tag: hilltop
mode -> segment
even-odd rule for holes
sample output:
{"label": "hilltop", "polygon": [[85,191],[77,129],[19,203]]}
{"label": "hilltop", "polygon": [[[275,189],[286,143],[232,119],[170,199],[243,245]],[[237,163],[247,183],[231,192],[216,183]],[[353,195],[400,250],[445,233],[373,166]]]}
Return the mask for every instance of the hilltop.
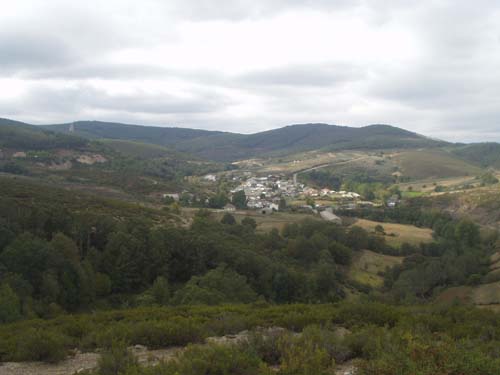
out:
{"label": "hilltop", "polygon": [[103,187],[141,194],[165,190],[179,189],[183,184],[184,176],[208,173],[222,168],[215,163],[203,161],[196,157],[181,153],[169,147],[120,139],[90,138],[79,135],[50,130],[44,127],[4,119],[0,119],[0,172],[33,177],[49,180],[58,184],[68,183],[89,187]]}
{"label": "hilltop", "polygon": [[[298,124],[253,134],[243,134],[180,128],[144,126],[100,122],[96,121],[88,122],[73,122],[74,134],[92,139],[104,138],[136,141],[171,147],[206,159],[220,161],[231,161],[266,155],[272,156],[290,154],[303,151],[322,149],[331,151],[353,149],[362,149],[366,150],[396,148],[420,148],[446,146],[446,142],[433,140],[424,136],[389,125],[371,125],[359,128],[324,124]],[[70,123],[60,125],[46,125],[46,129],[65,133],[69,133]]]}

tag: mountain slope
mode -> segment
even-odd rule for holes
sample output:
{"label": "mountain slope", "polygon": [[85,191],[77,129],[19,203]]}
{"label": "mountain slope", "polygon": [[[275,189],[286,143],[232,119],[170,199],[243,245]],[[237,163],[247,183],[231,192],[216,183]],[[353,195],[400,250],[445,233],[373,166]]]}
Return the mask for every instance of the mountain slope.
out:
{"label": "mountain slope", "polygon": [[402,148],[432,147],[443,146],[446,142],[436,141],[408,131],[387,125],[373,125],[360,128],[322,124],[300,124],[248,135],[223,135],[207,138],[199,138],[176,145],[177,149],[217,160],[231,160],[266,155],[284,155],[304,151],[321,149],[330,150]]}
{"label": "mountain slope", "polygon": [[20,122],[0,119],[0,172],[21,175],[73,184],[111,187],[133,193],[177,190],[184,186],[184,177],[218,171],[222,166],[209,161],[202,161],[196,157],[179,152],[169,147],[127,140],[99,138],[93,140],[64,132],[48,130],[44,127],[31,125]]}
{"label": "mountain slope", "polygon": [[71,124],[45,125],[44,128],[61,132],[69,133],[70,126],[73,125],[75,134],[89,138],[96,139],[104,138],[126,140],[142,142],[160,145],[171,145],[180,142],[200,137],[204,137],[216,134],[222,134],[222,132],[183,128],[146,126],[138,125],[132,125],[117,123],[94,121],[79,121]]}
{"label": "mountain slope", "polygon": [[[178,150],[211,160],[222,161],[231,161],[264,156],[278,156],[319,149],[330,151],[353,149],[428,148],[449,145],[445,142],[433,140],[418,134],[388,125],[372,125],[359,128],[322,124],[299,124],[248,135],[232,133],[191,129],[158,127],[130,125],[92,121],[73,122],[74,134],[92,139],[109,139],[149,143],[162,146],[169,146]],[[59,125],[48,125],[43,128],[69,134],[70,124],[61,124]]]}
{"label": "mountain slope", "polygon": [[72,148],[86,146],[88,142],[86,139],[72,135],[63,134],[51,131],[35,126],[24,123],[6,119],[0,119],[0,148],[22,148],[26,150],[42,150],[65,147]]}
{"label": "mountain slope", "polygon": [[459,147],[453,150],[452,152],[463,159],[473,163],[482,167],[487,167],[500,168],[500,144],[491,142],[489,143],[481,143],[471,144]]}

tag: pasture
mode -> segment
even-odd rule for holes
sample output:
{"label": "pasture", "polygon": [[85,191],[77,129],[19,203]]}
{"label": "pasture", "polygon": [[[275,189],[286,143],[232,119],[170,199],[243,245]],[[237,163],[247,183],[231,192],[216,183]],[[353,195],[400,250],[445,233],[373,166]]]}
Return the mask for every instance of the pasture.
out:
{"label": "pasture", "polygon": [[383,286],[383,274],[386,270],[386,269],[403,262],[404,257],[401,257],[385,255],[373,252],[369,250],[363,250],[355,254],[348,274],[350,279],[362,284],[377,288]]}
{"label": "pasture", "polygon": [[[253,218],[257,224],[257,231],[262,232],[269,232],[273,229],[277,229],[280,233],[284,226],[289,223],[299,222],[306,219],[322,220],[320,217],[312,214],[282,212],[275,212],[271,214],[262,214],[257,210],[238,210],[231,213],[239,224],[246,217]],[[224,210],[215,209],[210,210],[212,217],[217,220],[221,220],[226,212]],[[183,216],[189,219],[193,218],[198,209],[184,208],[182,210]]]}
{"label": "pasture", "polygon": [[372,221],[363,219],[356,219],[353,225],[358,226],[370,232],[374,232],[377,225],[381,225],[384,229],[385,233],[384,238],[388,244],[394,247],[399,247],[405,242],[413,245],[417,245],[421,243],[427,243],[433,241],[432,230],[428,228],[421,228],[411,225],[398,224]]}

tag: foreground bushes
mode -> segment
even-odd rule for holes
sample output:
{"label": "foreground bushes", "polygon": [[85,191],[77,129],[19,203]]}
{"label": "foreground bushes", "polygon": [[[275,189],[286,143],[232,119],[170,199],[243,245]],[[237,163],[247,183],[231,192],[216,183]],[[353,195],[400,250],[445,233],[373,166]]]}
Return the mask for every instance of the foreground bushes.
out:
{"label": "foreground bushes", "polygon": [[67,349],[71,342],[70,338],[56,331],[52,331],[41,329],[36,329],[30,328],[23,332],[21,332],[17,338],[17,345],[13,353],[11,358],[16,361],[34,361],[57,362],[64,359],[68,353]]}
{"label": "foreground bushes", "polygon": [[222,375],[330,375],[334,373],[337,364],[343,363],[356,353],[358,358],[349,365],[356,367],[356,375],[467,375],[471,374],[496,375],[500,373],[500,360],[489,355],[471,340],[455,341],[444,335],[415,334],[401,327],[391,328],[376,326],[367,326],[352,334],[340,335],[335,327],[311,325],[305,328],[301,334],[296,334],[282,330],[259,331],[253,334],[245,341],[235,344],[222,344],[191,345],[174,359],[149,368],[138,366],[127,353],[125,348],[120,351],[112,351],[105,355],[107,359],[102,361],[96,375],[201,375],[205,374]]}
{"label": "foreground bushes", "polygon": [[[322,305],[288,305],[272,306],[265,304],[207,307],[150,308],[98,313],[91,315],[67,316],[45,321],[35,320],[0,326],[0,355],[2,361],[25,360],[57,361],[63,358],[69,350],[76,347],[85,350],[93,350],[97,347],[105,348],[107,368],[119,368],[115,374],[177,375],[206,374],[269,374],[273,366],[279,366],[279,374],[328,374],[336,364],[355,358],[360,374],[414,375],[500,374],[500,315],[486,310],[462,307],[431,307],[427,306],[399,307],[370,302]],[[121,342],[123,348],[138,343],[152,348],[189,345],[189,349],[176,361],[148,369],[139,368],[129,357],[126,351],[116,349],[116,341]],[[282,327],[286,329],[271,329],[265,337],[258,334],[251,335],[248,341],[238,346],[221,347],[212,345],[199,345],[206,337],[234,333],[258,327]],[[346,327],[352,334],[338,335],[338,326]]]}
{"label": "foreground bushes", "polygon": [[[24,321],[0,326],[0,361],[21,361],[36,360],[53,361],[63,358],[69,349],[92,350],[96,348],[110,348],[117,339],[127,345],[141,344],[151,348],[159,348],[171,346],[183,346],[188,344],[201,342],[205,337],[235,333],[258,326],[264,327],[277,326],[299,331],[309,324],[330,322],[337,309],[334,305],[293,305],[273,306],[265,304],[257,305],[231,305],[214,307],[200,306],[169,308],[143,308],[74,316],[68,315],[49,320],[38,320]],[[43,348],[53,352],[54,356],[34,350],[23,350],[26,345]]]}

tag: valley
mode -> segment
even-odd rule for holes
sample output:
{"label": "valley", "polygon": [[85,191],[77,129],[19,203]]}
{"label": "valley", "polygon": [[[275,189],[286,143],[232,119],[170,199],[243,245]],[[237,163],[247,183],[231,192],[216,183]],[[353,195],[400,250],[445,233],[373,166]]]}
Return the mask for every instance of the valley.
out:
{"label": "valley", "polygon": [[[303,361],[321,357],[314,367],[342,371],[364,371],[375,363],[363,351],[369,350],[381,362],[396,359],[363,346],[380,339],[391,346],[414,331],[410,316],[417,312],[426,328],[417,345],[424,345],[437,331],[445,337],[454,356],[465,355],[452,339],[447,321],[449,314],[463,314],[463,322],[500,310],[498,261],[500,218],[498,211],[500,186],[494,147],[453,145],[391,127],[375,125],[357,129],[324,125],[296,125],[260,134],[244,135],[188,129],[146,127],[87,122],[43,127],[1,120],[0,129],[0,338],[0,372],[5,371],[82,371],[99,375],[105,359],[127,361],[134,374],[176,374],[195,358],[207,368],[221,361],[214,358],[234,358],[233,368],[248,368],[251,373],[292,369],[298,348],[311,346]],[[227,346],[205,342],[206,338],[238,335],[241,331],[249,331],[248,342]],[[278,327],[281,333],[266,346],[259,332],[262,327]],[[466,328],[467,340],[480,348],[473,355],[484,359],[489,350]],[[176,361],[155,361],[144,367],[150,355],[169,356],[176,351]],[[353,333],[341,338],[334,333],[340,328]],[[439,320],[439,328],[427,325],[427,318]],[[147,348],[134,360],[135,346]],[[79,366],[79,359],[90,358],[89,365]],[[495,330],[497,315],[488,315]],[[485,154],[479,161],[477,147]]]}

